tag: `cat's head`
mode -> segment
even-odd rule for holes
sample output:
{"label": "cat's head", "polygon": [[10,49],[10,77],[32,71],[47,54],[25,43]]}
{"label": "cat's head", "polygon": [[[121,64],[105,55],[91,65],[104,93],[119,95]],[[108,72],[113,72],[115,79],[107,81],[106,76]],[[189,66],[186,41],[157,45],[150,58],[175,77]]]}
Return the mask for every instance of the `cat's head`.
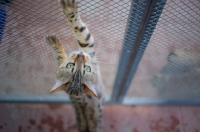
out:
{"label": "cat's head", "polygon": [[61,90],[65,90],[69,95],[74,96],[78,96],[83,94],[81,93],[91,94],[89,95],[97,96],[97,91],[95,90],[97,77],[95,64],[92,63],[92,60],[90,55],[82,51],[72,51],[67,58],[59,67],[56,74],[57,74],[57,78],[56,82],[51,91],[51,92],[55,92]]}

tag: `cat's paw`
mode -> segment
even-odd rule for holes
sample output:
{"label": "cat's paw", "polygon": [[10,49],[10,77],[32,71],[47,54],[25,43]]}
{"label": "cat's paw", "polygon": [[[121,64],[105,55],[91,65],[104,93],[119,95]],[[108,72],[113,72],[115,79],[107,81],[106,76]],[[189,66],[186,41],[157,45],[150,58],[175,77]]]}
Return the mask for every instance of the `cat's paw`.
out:
{"label": "cat's paw", "polygon": [[59,40],[56,35],[47,35],[45,38],[46,42],[50,45],[53,45],[60,44]]}
{"label": "cat's paw", "polygon": [[60,0],[60,4],[63,9],[64,12],[68,17],[72,17],[73,16],[77,13],[77,9],[76,0]]}

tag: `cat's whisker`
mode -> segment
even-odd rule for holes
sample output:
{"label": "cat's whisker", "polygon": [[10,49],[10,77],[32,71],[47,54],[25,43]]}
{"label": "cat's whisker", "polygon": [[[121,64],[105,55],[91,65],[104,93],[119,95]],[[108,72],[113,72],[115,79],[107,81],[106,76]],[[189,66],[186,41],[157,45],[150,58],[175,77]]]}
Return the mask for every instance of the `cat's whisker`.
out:
{"label": "cat's whisker", "polygon": [[101,49],[95,49],[95,52],[101,54],[105,54],[105,50]]}
{"label": "cat's whisker", "polygon": [[100,63],[108,64],[108,62],[98,61],[95,62]]}
{"label": "cat's whisker", "polygon": [[69,49],[65,47],[63,47],[68,54],[72,51],[69,51]]}
{"label": "cat's whisker", "polygon": [[95,51],[102,51],[102,48],[97,48],[99,49],[95,49]]}
{"label": "cat's whisker", "polygon": [[95,50],[95,53],[100,54],[103,52],[101,51]]}
{"label": "cat's whisker", "polygon": [[101,51],[95,51],[96,55],[97,57],[97,55],[101,55],[102,57],[103,52]]}
{"label": "cat's whisker", "polygon": [[95,52],[96,53],[96,57],[99,58],[106,58],[107,55],[101,54],[100,55],[98,51],[97,53]]}
{"label": "cat's whisker", "polygon": [[72,51],[73,51],[70,45],[66,45],[66,47],[70,50],[68,50],[70,54]]}
{"label": "cat's whisker", "polygon": [[[102,64],[104,66],[117,66],[115,64],[103,62],[95,62],[98,64]],[[101,65],[100,69],[104,69]]]}
{"label": "cat's whisker", "polygon": [[98,61],[101,60],[99,61],[104,60],[108,60],[106,58],[100,57],[96,57],[97,61]]}

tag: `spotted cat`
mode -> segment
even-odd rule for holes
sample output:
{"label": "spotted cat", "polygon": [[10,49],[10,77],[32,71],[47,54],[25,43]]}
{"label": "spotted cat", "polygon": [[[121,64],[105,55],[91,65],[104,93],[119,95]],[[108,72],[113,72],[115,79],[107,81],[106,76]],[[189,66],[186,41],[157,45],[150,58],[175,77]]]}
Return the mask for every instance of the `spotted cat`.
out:
{"label": "spotted cat", "polygon": [[56,82],[51,91],[51,92],[55,92],[60,90],[64,90],[69,95],[76,114],[77,127],[80,132],[101,132],[102,126],[102,116],[104,100],[103,83],[102,85],[100,73],[95,55],[94,44],[94,39],[87,26],[83,23],[77,10],[77,5],[75,0],[60,0],[60,4],[66,17],[67,17],[67,22],[74,34],[79,44],[79,50],[71,52],[69,55],[66,54],[64,49],[58,38],[54,35],[49,35],[45,38],[47,43],[54,49],[57,56],[59,67],[56,73],[56,78],[57,78]]}

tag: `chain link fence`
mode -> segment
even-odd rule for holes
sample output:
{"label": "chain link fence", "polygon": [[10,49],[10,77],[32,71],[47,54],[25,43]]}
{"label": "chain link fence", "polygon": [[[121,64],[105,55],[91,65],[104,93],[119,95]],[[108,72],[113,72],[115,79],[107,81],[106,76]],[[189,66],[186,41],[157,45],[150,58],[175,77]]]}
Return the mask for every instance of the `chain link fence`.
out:
{"label": "chain link fence", "polygon": [[[110,100],[112,92],[116,96],[120,96],[125,97],[124,103],[131,103],[136,98],[140,99],[143,98],[151,99],[155,98],[162,99],[197,99],[200,94],[200,33],[200,2],[189,0],[182,1],[164,0],[151,1],[143,0],[83,0],[85,1],[78,0],[78,5],[82,20],[86,23],[95,39],[95,47],[105,89],[107,96]],[[45,0],[25,0],[4,0],[0,2],[0,69],[0,95],[36,95],[35,98],[40,95],[49,95],[49,92],[55,81],[55,72],[58,67],[54,51],[45,43],[44,38],[47,34],[56,34],[60,39],[65,48],[67,53],[77,49],[78,44],[66,22],[65,17],[57,1]],[[126,75],[126,69],[130,69],[130,73],[127,74],[123,87],[119,85]],[[135,49],[134,58],[131,54],[134,45]],[[66,96],[65,92],[58,92],[57,94]],[[134,65],[127,66],[131,59]],[[139,44],[135,46],[135,41]]]}

